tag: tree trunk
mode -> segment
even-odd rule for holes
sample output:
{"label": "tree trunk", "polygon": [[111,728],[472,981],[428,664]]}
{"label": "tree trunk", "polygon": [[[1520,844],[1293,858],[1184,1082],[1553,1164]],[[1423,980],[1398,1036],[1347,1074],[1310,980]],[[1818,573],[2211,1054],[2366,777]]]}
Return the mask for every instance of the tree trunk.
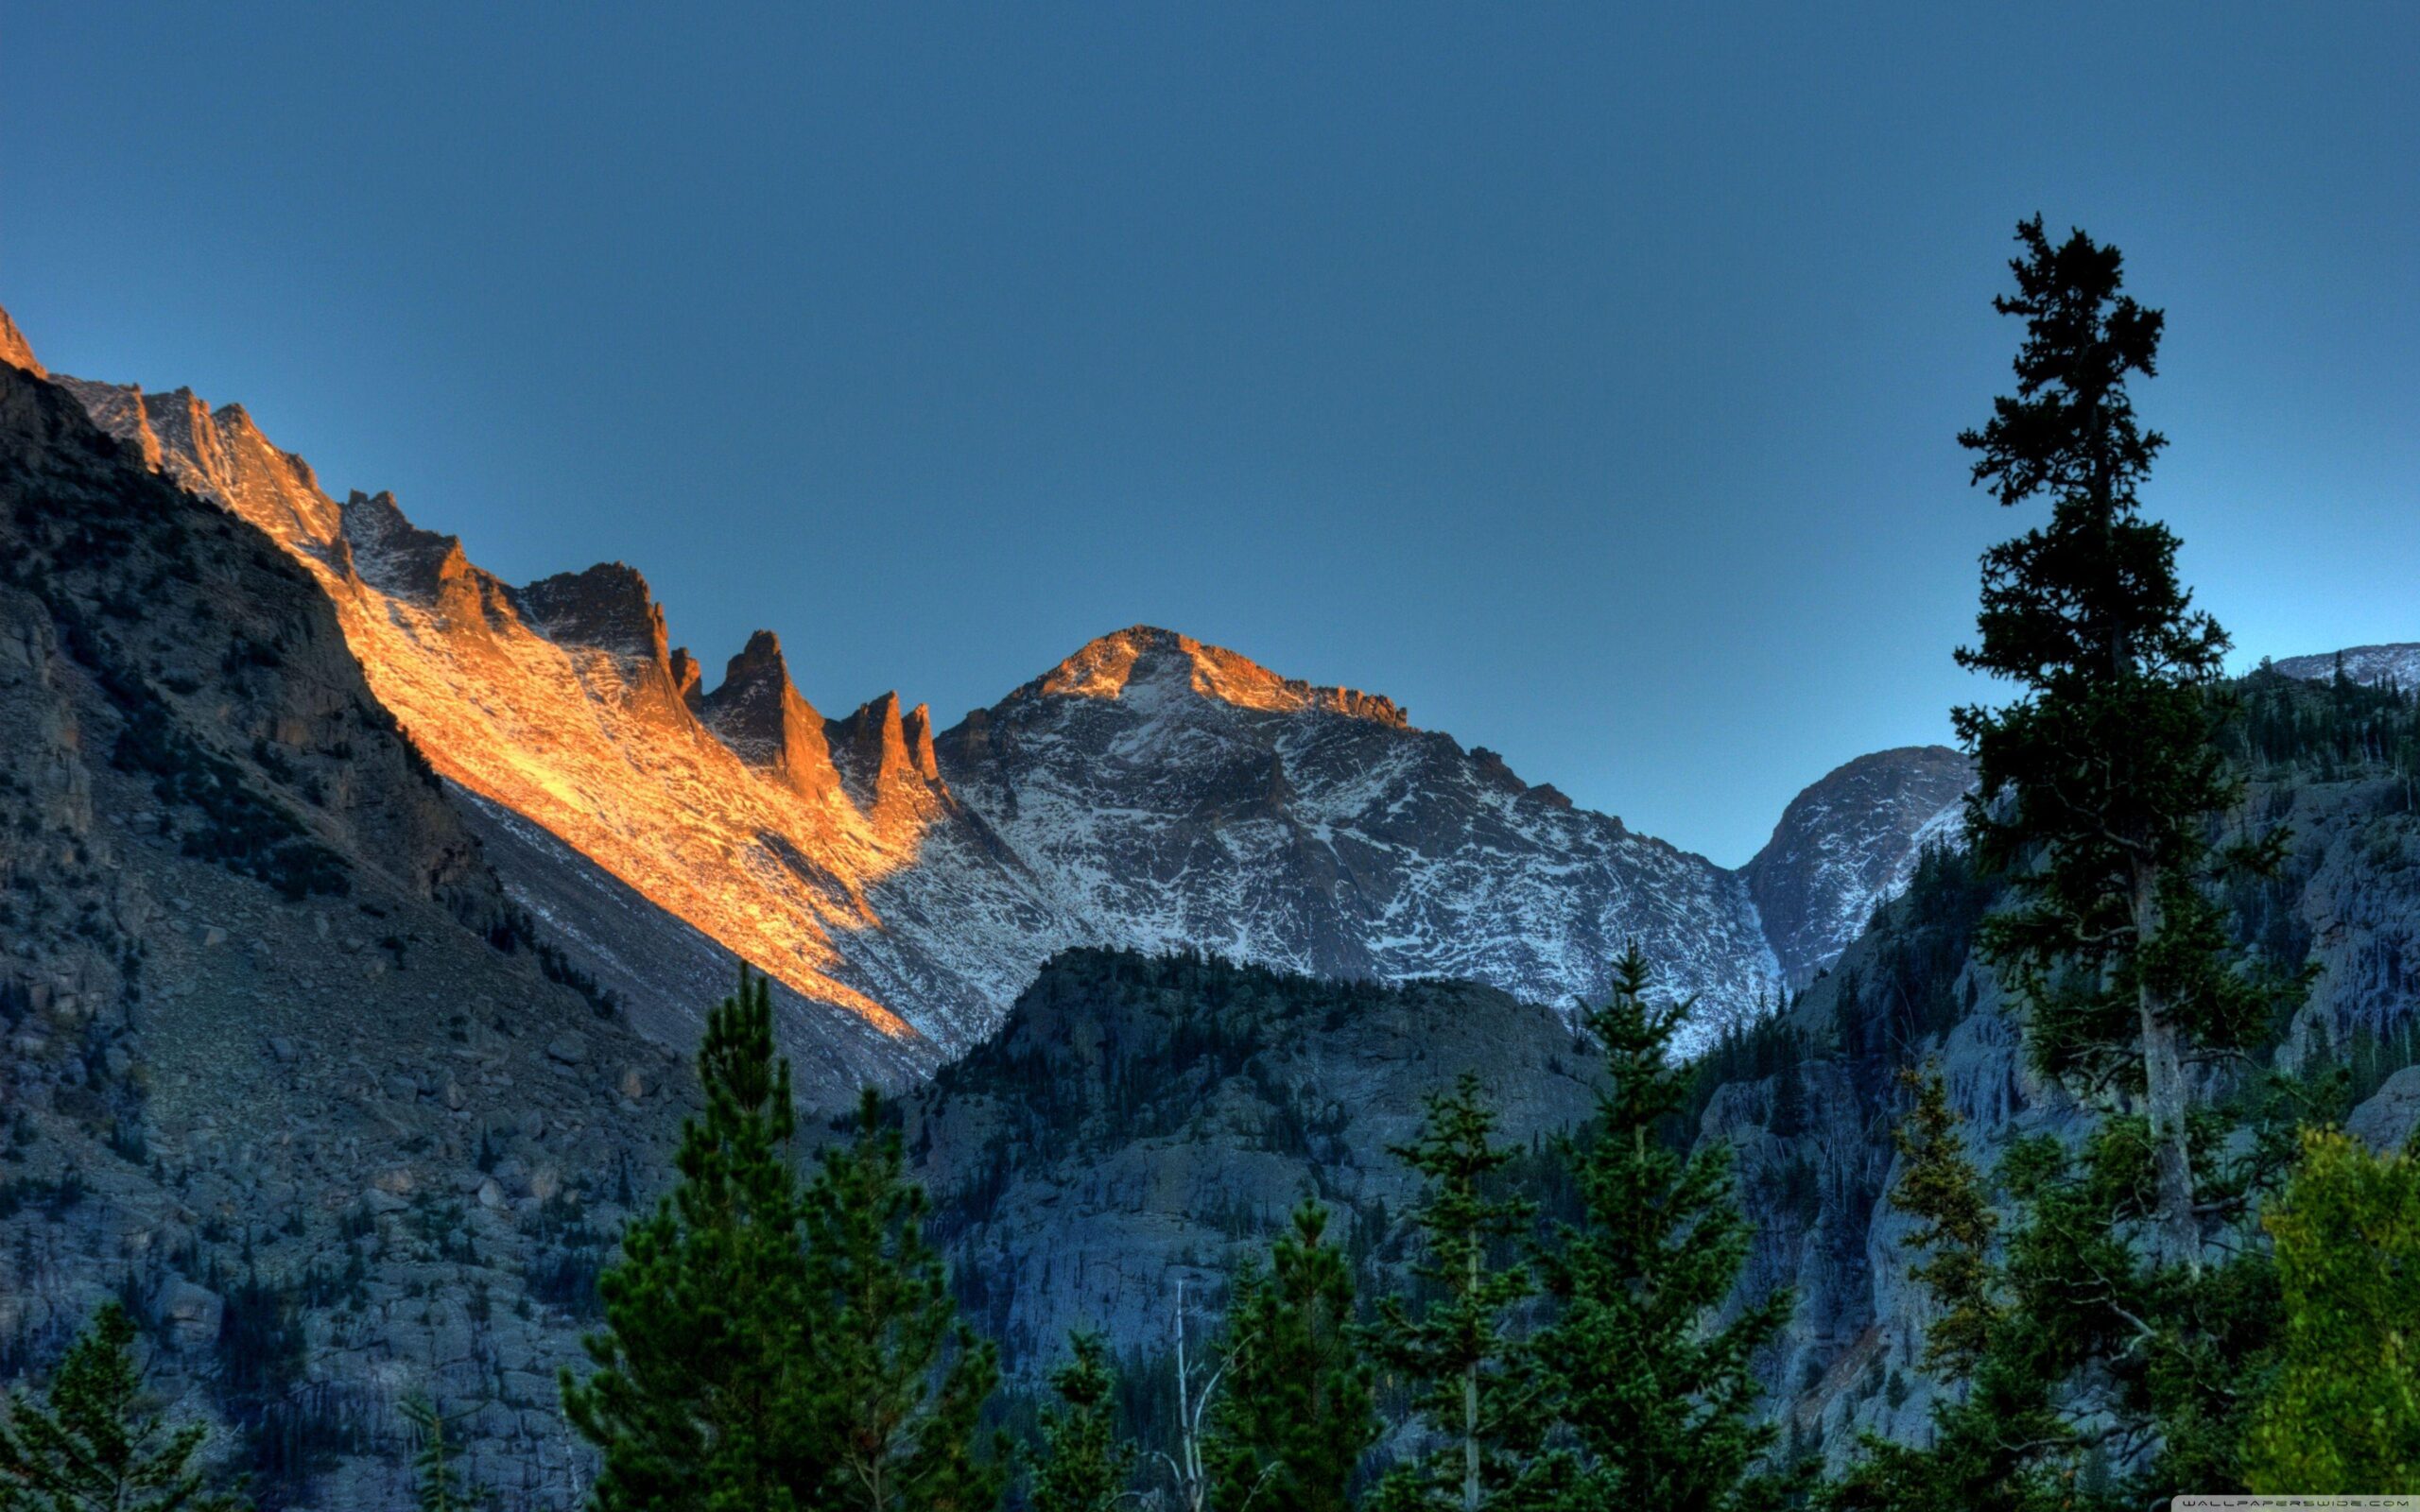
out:
{"label": "tree trunk", "polygon": [[[1476,1358],[1466,1363],[1463,1374],[1464,1441],[1464,1474],[1462,1493],[1463,1512],[1478,1512],[1481,1502],[1478,1391],[1479,1362]],[[1474,1233],[1466,1262],[1466,1299],[1476,1299],[1479,1290],[1480,1260],[1478,1234]]]}
{"label": "tree trunk", "polygon": [[2136,987],[2146,1085],[2146,1106],[2155,1184],[2152,1239],[2154,1259],[2160,1265],[2183,1265],[2198,1276],[2201,1246],[2187,1127],[2187,1093],[2178,1031],[2164,996],[2140,970],[2141,959],[2155,943],[2159,927],[2158,875],[2154,867],[2137,868],[2133,899],[2136,936]]}

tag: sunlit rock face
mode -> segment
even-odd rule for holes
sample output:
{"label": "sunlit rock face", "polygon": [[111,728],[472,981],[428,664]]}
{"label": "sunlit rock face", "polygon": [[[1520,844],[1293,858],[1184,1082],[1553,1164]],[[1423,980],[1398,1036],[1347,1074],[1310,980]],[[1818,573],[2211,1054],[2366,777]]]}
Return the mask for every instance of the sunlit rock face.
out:
{"label": "sunlit rock face", "polygon": [[[1324,976],[1393,982],[1454,975],[1561,1007],[1602,994],[1607,963],[1635,939],[1676,988],[1701,996],[1701,1034],[1770,1002],[1789,970],[1837,954],[1875,900],[1900,884],[1922,815],[1888,795],[1876,814],[1834,804],[1818,822],[1855,830],[1858,861],[1838,900],[1772,941],[1759,902],[1789,894],[1792,856],[1735,873],[1520,780],[1496,754],[1419,728],[1385,696],[1286,679],[1235,653],[1150,627],[1106,635],[947,732],[891,693],[829,719],[792,684],[778,638],[759,631],[708,687],[700,660],[670,643],[665,613],[637,570],[615,562],[512,586],[475,567],[457,539],[418,528],[389,493],[329,496],[304,461],[273,446],[239,406],[62,377],[91,416],[152,467],[252,523],[305,567],[331,599],[370,685],[455,788],[510,890],[647,1021],[691,1022],[743,959],[783,987],[792,1053],[823,1066],[829,1087],[912,1079],[990,1032],[1044,959],[1065,947],[1197,948]],[[1806,853],[1837,870],[1837,846]]]}
{"label": "sunlit rock face", "polygon": [[[807,1020],[841,1012],[877,1031],[873,1042],[850,1033],[862,1074],[892,1081],[926,1068],[988,1027],[1043,954],[1073,939],[1073,929],[1028,877],[991,860],[993,846],[941,791],[928,750],[895,712],[868,721],[866,781],[850,792],[825,746],[824,722],[793,689],[769,635],[734,660],[722,686],[700,694],[691,658],[667,648],[664,616],[636,570],[610,563],[513,588],[471,564],[456,540],[414,527],[388,493],[332,500],[302,461],[268,445],[239,408],[210,409],[196,398],[66,380],[95,419],[175,480],[252,522],[309,569],[331,599],[372,687],[445,777],[502,813],[534,825],[709,941],[775,977],[803,1000]],[[533,840],[505,847],[507,885],[572,939],[608,939],[601,885],[563,884],[561,853]],[[696,1015],[704,1003],[684,998],[652,1007]]]}

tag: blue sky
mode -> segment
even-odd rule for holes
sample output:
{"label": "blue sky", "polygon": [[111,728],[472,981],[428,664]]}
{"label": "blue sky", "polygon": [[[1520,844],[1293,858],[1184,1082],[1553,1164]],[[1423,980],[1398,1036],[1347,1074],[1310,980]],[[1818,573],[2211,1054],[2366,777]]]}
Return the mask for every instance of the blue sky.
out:
{"label": "blue sky", "polygon": [[2409,6],[1387,6],[571,7],[17,8],[0,61],[0,298],[55,368],[240,402],[337,490],[394,488],[411,514],[513,580],[615,558],[646,571],[681,641],[715,668],[759,625],[781,631],[803,692],[832,713],[892,686],[953,721],[1108,629],[1149,621],[1232,646],[1286,674],[1380,690],[1528,776],[1727,864],[1746,859],[1797,787],[1863,749],[1946,738],[1946,706],[1978,691],[1947,656],[1971,625],[1976,552],[2018,524],[1966,489],[1954,432],[1987,412],[2016,335],[1989,312],[2015,219],[2037,210],[2122,245],[2137,294],[2170,312],[2163,374],[2140,403],[2174,443],[2150,498],[2187,538],[2186,570],[2250,658],[2420,634],[2420,21]]}

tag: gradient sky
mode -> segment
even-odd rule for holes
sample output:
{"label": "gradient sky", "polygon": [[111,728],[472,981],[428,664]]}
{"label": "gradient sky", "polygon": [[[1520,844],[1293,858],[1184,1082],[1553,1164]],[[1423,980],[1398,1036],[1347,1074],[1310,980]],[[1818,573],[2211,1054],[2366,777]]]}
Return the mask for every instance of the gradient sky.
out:
{"label": "gradient sky", "polygon": [[1954,436],[2001,388],[2017,332],[1990,313],[2014,220],[2036,210],[2122,245],[2135,293],[2170,312],[2163,375],[2140,403],[2174,443],[2150,498],[2187,538],[2186,570],[2250,658],[2420,636],[2420,14],[2400,5],[1420,7],[872,5],[848,9],[14,6],[0,27],[0,298],[54,368],[242,403],[334,490],[394,488],[409,513],[513,581],[617,557],[644,569],[682,642],[716,669],[758,625],[781,631],[802,691],[831,714],[892,686],[953,721],[1111,628],[1149,621],[1234,647],[1288,675],[1374,689],[1581,800],[1728,864],[1745,860],[1798,787],[1861,750],[1946,738],[1946,706],[1978,691],[1947,657],[1971,626],[1976,552],[2017,523],[1968,490]]}

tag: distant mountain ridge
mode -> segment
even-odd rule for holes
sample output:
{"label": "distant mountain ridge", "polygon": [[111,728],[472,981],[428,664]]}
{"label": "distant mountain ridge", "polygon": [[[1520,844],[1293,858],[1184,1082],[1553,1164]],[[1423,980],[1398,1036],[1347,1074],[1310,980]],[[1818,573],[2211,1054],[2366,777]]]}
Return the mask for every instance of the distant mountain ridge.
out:
{"label": "distant mountain ridge", "polygon": [[2273,669],[2286,676],[2311,680],[2331,679],[2340,665],[2350,681],[2361,683],[2391,682],[2407,693],[2420,688],[2420,643],[2397,643],[2348,647],[2340,651],[2280,659],[2270,663]]}
{"label": "distant mountain ridge", "polygon": [[1963,831],[1963,799],[1973,783],[1972,763],[1955,749],[1935,746],[1887,750],[1854,759],[1803,791],[1787,806],[1771,840],[1745,868],[1750,892],[1789,986],[1803,987],[1861,932],[1876,908],[1907,889],[1923,847],[1954,842]]}
{"label": "distant mountain ridge", "polygon": [[[261,528],[326,592],[368,682],[449,782],[508,889],[646,1020],[690,1021],[741,959],[788,988],[791,1047],[837,1091],[861,1076],[894,1084],[923,1074],[989,1033],[1044,959],[1068,947],[1199,948],[1281,969],[1390,982],[1455,975],[1561,1005],[1602,992],[1606,962],[1635,938],[1679,988],[1701,995],[1709,1027],[1754,1013],[1839,951],[1906,868],[1955,753],[1885,753],[1742,870],[1726,869],[1521,780],[1495,753],[1417,727],[1386,696],[1287,679],[1228,650],[1148,626],[1106,635],[947,731],[890,693],[828,719],[793,684],[777,636],[760,630],[710,684],[635,568],[610,562],[516,587],[475,566],[457,539],[416,527],[389,493],[330,495],[305,460],[274,445],[241,406],[62,376],[55,380],[147,464]],[[8,327],[20,366],[34,358]],[[1788,915],[1776,936],[1762,909]]]}

